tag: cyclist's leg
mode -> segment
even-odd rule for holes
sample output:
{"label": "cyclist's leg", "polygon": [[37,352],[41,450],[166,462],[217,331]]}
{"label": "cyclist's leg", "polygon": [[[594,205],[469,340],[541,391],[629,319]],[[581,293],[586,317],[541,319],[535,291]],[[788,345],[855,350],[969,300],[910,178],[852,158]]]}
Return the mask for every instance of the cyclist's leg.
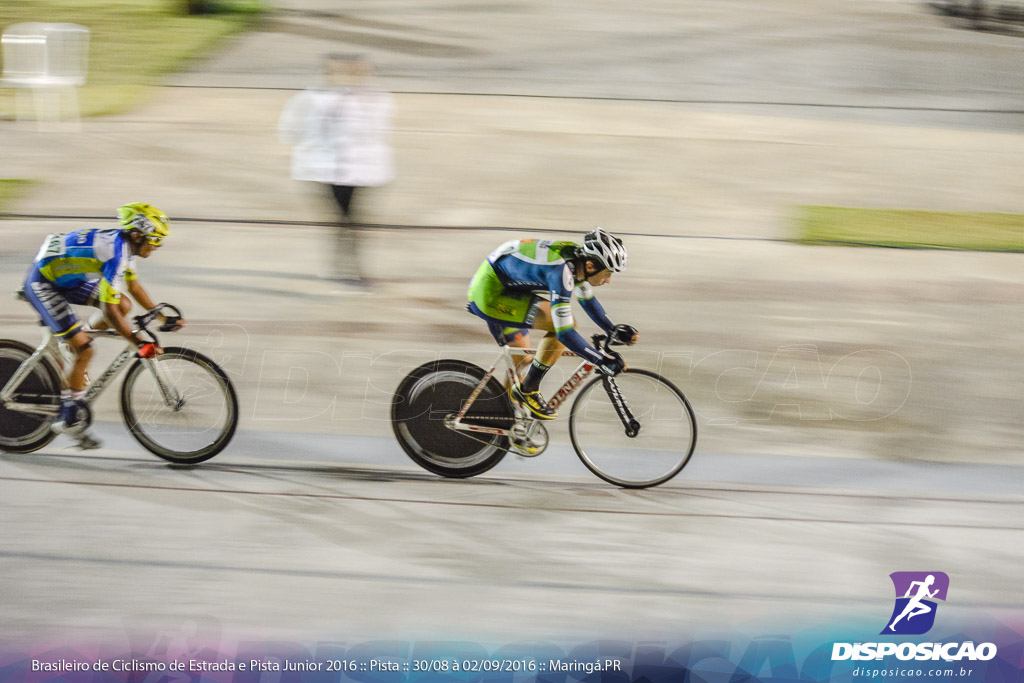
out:
{"label": "cyclist's leg", "polygon": [[[558,340],[550,312],[550,302],[535,297],[528,309],[522,320],[515,325],[504,327],[493,319],[487,318],[492,334],[499,343],[515,348],[531,348],[531,339],[530,330],[534,329],[546,332],[539,345],[536,354],[515,354],[513,360],[519,380],[522,386],[530,391],[536,391],[543,376],[560,358],[565,348]],[[478,307],[471,305],[470,310],[480,315]],[[518,325],[527,325],[530,327],[518,327]]]}
{"label": "cyclist's leg", "polygon": [[35,310],[44,324],[50,328],[57,337],[67,341],[76,336],[82,330],[82,326],[71,307],[66,292],[59,288],[52,282],[44,277],[36,268],[32,268],[27,275],[24,288],[25,297],[28,302]]}
{"label": "cyclist's leg", "polygon": [[89,383],[88,368],[94,354],[91,343],[92,338],[84,329],[79,329],[68,336],[67,342],[74,351],[75,355],[74,363],[68,375],[68,388],[62,392],[62,406],[59,430],[65,432],[75,440],[82,449],[97,449],[103,444],[88,428],[84,410],[86,389]]}
{"label": "cyclist's leg", "polygon": [[564,345],[558,340],[550,310],[550,302],[545,300],[538,300],[534,304],[530,319],[532,328],[546,332],[538,347],[536,356],[531,363],[521,383],[522,390],[529,392],[538,391],[540,383],[547,372],[560,358],[565,349]]}
{"label": "cyclist's leg", "polygon": [[[502,332],[504,336],[506,343],[509,347],[527,349],[531,348],[530,332],[528,328],[505,327]],[[512,356],[518,380],[522,380],[528,368],[534,357],[534,354],[526,353],[519,353]]]}
{"label": "cyclist's leg", "polygon": [[485,260],[478,269],[470,284],[467,295],[467,310],[488,322],[489,330],[497,343],[522,348],[528,348],[530,343],[529,332],[534,296],[527,292],[507,292],[489,263]]}
{"label": "cyclist's leg", "polygon": [[[62,290],[32,267],[26,277],[25,292],[26,299],[56,336],[66,341],[75,354],[73,366],[68,374],[68,386],[62,389],[61,418],[54,428],[67,429],[80,421],[80,409],[87,382],[87,369],[92,357],[91,339],[83,329]],[[100,443],[83,428],[72,432],[82,448],[96,448]],[[72,293],[72,298],[77,301],[77,295]]]}
{"label": "cyclist's leg", "polygon": [[550,366],[557,362],[566,348],[558,341],[551,313],[550,301],[544,300],[539,300],[534,303],[531,319],[531,329],[543,330],[546,334],[539,344],[537,356],[538,360],[546,365]]}
{"label": "cyclist's leg", "polygon": [[[473,301],[466,306],[468,311],[485,320],[492,336],[499,345],[526,349],[531,348],[529,328],[519,326],[525,323],[513,323],[509,321],[502,321],[487,316]],[[535,355],[527,353],[514,353],[512,359],[516,374],[516,382],[521,381],[531,364]],[[507,389],[512,388],[506,378],[505,383]]]}
{"label": "cyclist's leg", "polygon": [[[499,344],[510,344],[506,335],[507,327],[541,329],[548,333],[541,343],[537,356],[530,361],[524,360],[517,364],[517,373],[526,365],[526,376],[511,389],[512,398],[527,406],[536,416],[546,419],[556,417],[557,413],[548,407],[538,391],[539,381],[550,367],[560,356],[564,347],[557,340],[549,302],[530,292],[507,292],[489,262],[485,261],[479,268],[470,285],[467,297],[469,301],[467,307],[469,311],[488,321],[492,334]],[[529,341],[519,340],[520,348]]]}
{"label": "cyclist's leg", "polygon": [[[75,362],[68,375],[68,384],[74,398],[80,399],[88,383],[87,370],[95,351],[91,348],[91,338],[85,331],[83,326],[78,326],[65,333],[65,340],[75,353]],[[90,280],[65,289],[60,292],[65,301],[77,305],[99,306],[98,298],[99,280]]]}
{"label": "cyclist's leg", "polygon": [[68,377],[68,387],[74,395],[85,390],[88,382],[87,371],[94,353],[91,343],[91,339],[86,332],[80,330],[66,340],[75,353],[75,360]]}

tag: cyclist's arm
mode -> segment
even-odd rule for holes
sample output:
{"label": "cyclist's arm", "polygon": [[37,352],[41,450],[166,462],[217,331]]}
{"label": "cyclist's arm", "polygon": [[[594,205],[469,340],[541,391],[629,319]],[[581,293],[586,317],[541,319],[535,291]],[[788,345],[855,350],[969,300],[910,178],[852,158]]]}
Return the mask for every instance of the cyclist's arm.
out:
{"label": "cyclist's arm", "polygon": [[603,330],[606,334],[610,334],[614,324],[608,317],[603,307],[596,298],[593,293],[593,289],[588,283],[584,283],[577,288],[577,299],[590,319]]}
{"label": "cyclist's arm", "polygon": [[[128,271],[125,276],[128,293],[134,300],[147,310],[153,309],[156,305],[143,286],[133,271]],[[183,327],[186,324],[184,318],[178,318],[176,321],[179,327]],[[163,323],[167,320],[166,316],[161,313],[158,317]]]}
{"label": "cyclist's arm", "polygon": [[126,281],[128,293],[132,298],[144,308],[148,310],[152,309],[155,305],[145,289],[136,277],[129,272],[126,276]]}
{"label": "cyclist's arm", "polygon": [[571,303],[573,284],[571,272],[566,264],[562,273],[549,280],[549,289],[551,305],[551,315],[558,341],[579,356],[592,363],[599,363],[605,358],[602,354],[587,343],[583,337],[576,331],[571,310]]}
{"label": "cyclist's arm", "polygon": [[[576,331],[572,324],[570,316],[568,327],[557,327],[560,322],[559,318],[554,318],[556,324],[556,332],[558,340],[570,350],[587,361],[595,364],[599,363],[604,359],[603,355],[587,343],[583,337]],[[552,308],[553,316],[555,312],[555,305]],[[568,307],[570,305],[566,302],[564,306]]]}
{"label": "cyclist's arm", "polygon": [[147,342],[133,332],[132,328],[122,312],[120,304],[120,295],[105,278],[100,280],[100,299],[103,312],[113,329],[127,339],[139,346]]}

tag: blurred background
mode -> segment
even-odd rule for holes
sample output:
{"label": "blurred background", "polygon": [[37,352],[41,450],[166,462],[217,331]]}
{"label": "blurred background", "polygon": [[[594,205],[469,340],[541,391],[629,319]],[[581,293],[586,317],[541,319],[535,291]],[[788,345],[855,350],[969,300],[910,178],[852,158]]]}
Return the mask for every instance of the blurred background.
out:
{"label": "blurred background", "polygon": [[[0,289],[16,289],[45,234],[112,225],[118,205],[148,201],[170,215],[173,235],[140,274],[154,298],[181,306],[191,325],[174,340],[203,350],[227,368],[240,393],[242,423],[235,444],[205,468],[169,470],[132,443],[120,423],[114,390],[101,400],[97,429],[109,447],[80,457],[60,439],[40,455],[0,457],[7,508],[5,632],[10,638],[123,629],[127,615],[206,615],[232,632],[314,639],[334,628],[338,608],[359,606],[347,626],[353,633],[520,634],[654,633],[792,612],[827,617],[840,605],[885,619],[889,571],[933,566],[949,573],[961,597],[955,609],[1020,610],[1024,600],[1007,567],[1021,561],[1024,385],[1024,69],[1020,2],[925,3],[912,0],[847,0],[580,2],[423,0],[15,1],[0,6],[0,28],[27,22],[72,23],[89,29],[86,82],[40,93],[11,81],[6,41],[0,106]],[[576,462],[558,425],[550,453],[531,463],[511,457],[484,479],[441,483],[412,467],[391,437],[388,402],[401,377],[426,359],[456,357],[487,365],[495,351],[483,325],[463,310],[467,283],[482,259],[501,242],[520,237],[578,238],[595,224],[622,236],[630,253],[629,269],[598,295],[612,319],[641,330],[630,364],[658,369],[684,389],[700,418],[695,460],[670,487],[629,495],[598,482]],[[281,113],[298,92],[324,85],[324,60],[330,53],[360,54],[372,67],[371,86],[392,99],[385,138],[395,173],[382,184],[357,182],[364,292],[337,288],[334,271],[337,210],[318,183],[293,178],[292,146],[280,138]],[[35,316],[25,303],[0,298],[2,336],[35,342]],[[82,601],[59,617],[47,609],[72,593]],[[570,369],[557,366],[544,386],[554,388]],[[794,574],[824,577],[813,586],[794,585]],[[77,577],[54,593],[54,576]],[[117,349],[100,349],[97,367]]]}

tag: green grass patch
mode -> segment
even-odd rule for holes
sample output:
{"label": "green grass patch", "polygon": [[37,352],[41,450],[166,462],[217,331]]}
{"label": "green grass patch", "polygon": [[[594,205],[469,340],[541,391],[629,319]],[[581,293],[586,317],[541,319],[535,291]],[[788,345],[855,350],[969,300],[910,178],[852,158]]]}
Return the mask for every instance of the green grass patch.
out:
{"label": "green grass patch", "polygon": [[5,212],[9,210],[9,207],[14,200],[25,195],[28,189],[32,185],[32,181],[23,179],[0,179],[0,212]]}
{"label": "green grass patch", "polygon": [[[208,55],[223,38],[254,26],[264,5],[264,0],[211,0],[212,13],[188,16],[186,0],[0,0],[0,30],[16,23],[31,21],[77,23],[90,29],[89,68],[87,83],[79,92],[79,103],[83,117],[122,112],[142,102],[147,88],[165,74],[185,69],[196,60]],[[0,88],[0,113],[8,117],[14,116],[15,96],[12,88]]]}
{"label": "green grass patch", "polygon": [[816,244],[969,250],[1011,252],[1024,252],[1024,215],[1014,214],[971,212],[945,212],[887,209],[870,209],[824,206],[803,206],[799,208],[797,241],[806,244]]}

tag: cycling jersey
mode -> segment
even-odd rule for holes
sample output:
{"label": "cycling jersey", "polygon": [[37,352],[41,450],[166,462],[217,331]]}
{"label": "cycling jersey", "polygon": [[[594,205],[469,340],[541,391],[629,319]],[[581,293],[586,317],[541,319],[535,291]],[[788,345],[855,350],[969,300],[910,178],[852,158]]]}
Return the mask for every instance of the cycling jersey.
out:
{"label": "cycling jersey", "polygon": [[550,296],[551,314],[558,340],[575,353],[595,364],[603,360],[603,355],[587,343],[575,329],[571,306],[571,300],[575,289],[579,301],[590,318],[607,333],[613,326],[594,295],[590,284],[586,282],[577,283],[570,265],[562,255],[563,250],[578,246],[569,241],[534,240],[511,240],[498,247],[480,267],[471,284],[468,297],[470,311],[487,320],[508,326],[528,326],[532,323],[537,303],[534,293],[545,292]]}
{"label": "cycling jersey", "polygon": [[118,303],[128,280],[135,279],[135,259],[120,229],[88,229],[65,234],[49,235],[37,254],[34,266],[44,278],[54,283],[58,289],[70,289],[84,282],[99,280],[99,301],[106,303]]}
{"label": "cycling jersey", "polygon": [[120,229],[87,229],[70,233],[49,235],[42,245],[26,278],[25,287],[26,296],[46,324],[61,336],[77,329],[79,325],[68,303],[91,305],[102,303],[118,304],[128,281],[135,279],[135,259]]}

